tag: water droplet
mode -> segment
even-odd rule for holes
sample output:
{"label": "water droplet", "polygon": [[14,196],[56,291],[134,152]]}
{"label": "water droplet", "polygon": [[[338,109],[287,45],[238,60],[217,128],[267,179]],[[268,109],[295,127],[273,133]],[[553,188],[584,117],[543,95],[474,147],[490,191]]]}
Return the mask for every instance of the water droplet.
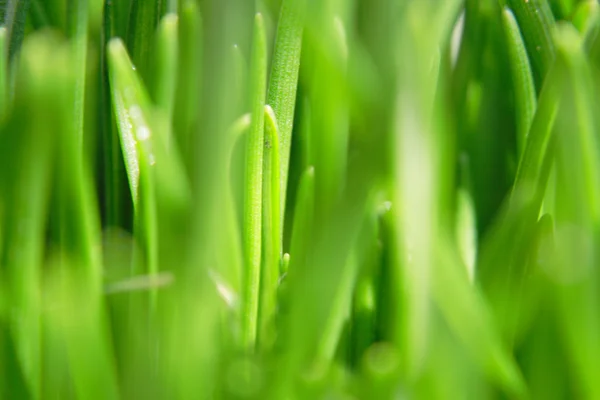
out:
{"label": "water droplet", "polygon": [[150,131],[148,127],[144,125],[141,126],[137,128],[137,139],[140,141],[144,141],[150,138]]}

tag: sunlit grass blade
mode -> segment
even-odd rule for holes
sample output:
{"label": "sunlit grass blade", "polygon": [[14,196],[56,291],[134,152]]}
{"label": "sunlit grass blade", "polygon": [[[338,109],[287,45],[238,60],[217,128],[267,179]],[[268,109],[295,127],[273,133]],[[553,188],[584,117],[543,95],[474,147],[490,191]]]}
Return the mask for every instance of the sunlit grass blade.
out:
{"label": "sunlit grass blade", "polygon": [[503,22],[510,60],[511,69],[515,94],[515,104],[517,116],[517,138],[519,153],[521,153],[524,149],[526,138],[533,119],[537,103],[535,87],[527,53],[517,22],[513,14],[510,10],[505,8],[502,13]]}
{"label": "sunlit grass blade", "polygon": [[267,53],[266,36],[263,18],[261,14],[257,14],[255,19],[250,81],[251,91],[250,89],[252,111],[250,132],[247,138],[246,149],[243,239],[244,245],[245,274],[244,287],[244,299],[242,315],[242,337],[243,345],[249,350],[253,350],[256,344],[258,321],[260,289],[262,238],[263,177],[264,132],[265,124],[265,102],[267,78]]}
{"label": "sunlit grass blade", "polygon": [[280,233],[280,203],[279,134],[275,115],[271,107],[267,105],[265,109],[265,145],[263,166],[263,217],[264,253],[261,279],[260,320],[259,342],[267,341],[263,344],[268,346],[273,339],[272,333],[270,333],[276,308],[278,280],[281,268],[282,250],[282,245]]}
{"label": "sunlit grass blade", "polygon": [[281,207],[280,206],[282,230],[284,221],[289,164],[291,147],[291,137],[293,128],[294,116],[302,43],[305,9],[305,0],[283,0],[279,18],[268,91],[267,102],[273,109],[278,122],[280,151]]}

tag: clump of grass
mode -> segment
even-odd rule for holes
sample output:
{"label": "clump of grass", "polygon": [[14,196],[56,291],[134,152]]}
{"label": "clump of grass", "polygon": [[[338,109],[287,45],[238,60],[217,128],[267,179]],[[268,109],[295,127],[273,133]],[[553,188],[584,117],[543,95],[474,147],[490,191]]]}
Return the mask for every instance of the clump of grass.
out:
{"label": "clump of grass", "polygon": [[600,92],[600,9],[596,1],[556,0],[350,0],[328,1],[288,0],[7,0],[0,8],[0,398],[215,398],[222,399],[345,398],[600,398],[598,256],[600,128],[594,100]]}

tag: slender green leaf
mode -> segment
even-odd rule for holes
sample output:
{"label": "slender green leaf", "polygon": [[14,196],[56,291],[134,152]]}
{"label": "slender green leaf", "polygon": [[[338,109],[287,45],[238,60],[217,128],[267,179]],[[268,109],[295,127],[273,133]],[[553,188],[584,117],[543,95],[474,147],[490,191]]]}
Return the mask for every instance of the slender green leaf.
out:
{"label": "slender green leaf", "polygon": [[264,134],[264,113],[267,77],[267,57],[266,36],[263,18],[261,14],[257,14],[255,20],[252,58],[250,79],[251,85],[251,100],[252,110],[251,127],[246,146],[246,169],[244,207],[244,224],[243,228],[245,269],[244,294],[244,300],[242,316],[242,340],[245,347],[250,350],[255,348],[258,325],[262,239],[262,209]]}

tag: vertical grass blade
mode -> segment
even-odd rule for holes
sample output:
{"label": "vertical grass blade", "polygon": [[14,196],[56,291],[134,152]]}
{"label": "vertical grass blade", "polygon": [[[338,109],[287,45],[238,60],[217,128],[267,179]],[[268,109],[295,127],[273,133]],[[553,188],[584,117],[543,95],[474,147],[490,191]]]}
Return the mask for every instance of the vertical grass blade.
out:
{"label": "vertical grass blade", "polygon": [[281,234],[283,234],[283,218],[285,214],[286,193],[294,116],[302,43],[305,7],[305,0],[283,0],[278,23],[276,40],[269,83],[267,102],[273,109],[278,122],[279,130],[280,155],[281,203],[280,212]]}
{"label": "vertical grass blade", "polygon": [[8,84],[8,37],[8,30],[4,27],[0,27],[0,121],[5,119],[9,107]]}
{"label": "vertical grass blade", "polygon": [[3,26],[5,26],[8,32],[9,40],[9,46],[8,51],[9,59],[12,60],[19,51],[22,43],[25,31],[26,19],[29,7],[29,0],[6,0],[0,10],[3,18]]}
{"label": "vertical grass blade", "polygon": [[251,88],[250,92],[252,112],[251,125],[246,147],[246,161],[244,207],[244,220],[243,233],[245,268],[245,289],[242,316],[242,342],[247,349],[251,351],[255,348],[258,324],[262,239],[262,204],[263,174],[264,132],[264,115],[267,75],[267,55],[266,36],[263,18],[261,14],[257,14],[255,19],[250,81]]}
{"label": "vertical grass blade", "polygon": [[176,14],[168,14],[160,22],[156,36],[154,59],[154,63],[153,67],[154,71],[151,87],[153,102],[163,110],[168,121],[172,121],[177,81],[178,63],[179,56],[178,31],[178,18]]}
{"label": "vertical grass blade", "polygon": [[555,22],[548,0],[507,0],[507,3],[514,13],[522,34],[531,62],[537,88],[541,88],[546,74],[554,59],[556,54],[552,33]]}
{"label": "vertical grass blade", "polygon": [[89,0],[68,0],[67,7],[67,29],[73,48],[72,50],[74,55],[73,59],[76,67],[75,70],[76,76],[73,97],[74,104],[73,111],[73,122],[78,133],[79,146],[83,151],[84,135],[84,110],[86,78],[86,66],[88,42]]}
{"label": "vertical grass blade", "polygon": [[515,93],[515,104],[517,116],[517,140],[519,155],[524,149],[525,141],[534,116],[536,105],[536,93],[532,74],[526,49],[516,20],[510,9],[505,8],[502,13],[502,18],[510,61],[513,82],[513,86]]}
{"label": "vertical grass blade", "polygon": [[263,266],[261,276],[260,325],[261,336],[258,341],[265,341],[267,346],[273,339],[273,333],[269,331],[273,323],[277,302],[277,290],[279,275],[281,269],[282,247],[281,238],[279,229],[280,225],[280,203],[279,134],[275,115],[271,107],[267,105],[265,109],[265,142],[263,178],[263,223],[264,249]]}

